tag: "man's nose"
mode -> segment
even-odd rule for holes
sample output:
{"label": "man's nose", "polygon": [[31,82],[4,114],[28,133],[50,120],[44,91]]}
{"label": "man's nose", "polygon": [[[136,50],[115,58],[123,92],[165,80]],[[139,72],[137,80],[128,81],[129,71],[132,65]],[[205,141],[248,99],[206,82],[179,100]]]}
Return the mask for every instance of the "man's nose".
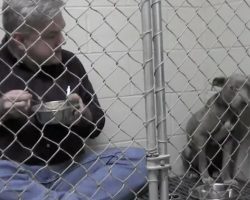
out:
{"label": "man's nose", "polygon": [[60,36],[60,41],[61,45],[65,45],[66,43],[66,41],[63,33],[61,33]]}
{"label": "man's nose", "polygon": [[56,49],[60,47],[61,47],[61,46],[66,44],[66,41],[64,36],[63,33],[60,33],[58,36],[55,47]]}

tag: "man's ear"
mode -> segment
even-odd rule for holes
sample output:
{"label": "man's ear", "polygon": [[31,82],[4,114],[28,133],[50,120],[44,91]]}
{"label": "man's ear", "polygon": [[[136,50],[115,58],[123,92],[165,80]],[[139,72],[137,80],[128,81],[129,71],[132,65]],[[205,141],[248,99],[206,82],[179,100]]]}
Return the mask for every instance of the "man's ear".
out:
{"label": "man's ear", "polygon": [[24,44],[25,38],[24,34],[19,32],[14,32],[16,33],[12,34],[12,38],[17,47],[21,50],[25,50],[26,49]]}
{"label": "man's ear", "polygon": [[223,87],[224,86],[228,79],[229,78],[223,77],[217,77],[213,79],[212,84],[213,88],[214,86]]}

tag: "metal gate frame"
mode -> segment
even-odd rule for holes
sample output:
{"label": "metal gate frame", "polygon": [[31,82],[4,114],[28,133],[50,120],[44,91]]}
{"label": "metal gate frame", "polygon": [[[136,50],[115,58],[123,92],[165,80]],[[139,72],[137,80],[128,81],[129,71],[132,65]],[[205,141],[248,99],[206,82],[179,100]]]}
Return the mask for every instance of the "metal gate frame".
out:
{"label": "metal gate frame", "polygon": [[169,195],[168,170],[170,166],[169,161],[169,156],[167,153],[167,141],[166,125],[165,92],[164,61],[163,63],[163,45],[162,26],[161,21],[162,17],[161,8],[161,0],[142,0],[141,3],[142,25],[143,58],[144,76],[145,98],[146,122],[147,146],[147,164],[149,188],[149,200],[156,200],[160,198],[162,200],[169,200]]}

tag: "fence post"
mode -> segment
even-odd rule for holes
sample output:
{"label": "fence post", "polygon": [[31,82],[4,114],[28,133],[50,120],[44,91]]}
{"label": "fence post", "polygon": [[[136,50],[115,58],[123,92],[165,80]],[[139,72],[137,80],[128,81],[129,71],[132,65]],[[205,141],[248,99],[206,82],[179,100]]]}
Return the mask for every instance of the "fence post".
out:
{"label": "fence post", "polygon": [[157,122],[158,145],[159,151],[159,157],[164,158],[168,158],[168,159],[163,159],[159,162],[162,167],[160,171],[160,200],[169,200],[168,175],[169,155],[167,157],[167,142],[166,119],[166,115],[165,102],[166,104],[165,95],[165,80],[163,54],[163,42],[162,25],[161,0],[152,0],[152,13],[153,35],[153,41],[154,57],[155,79],[156,104]]}
{"label": "fence post", "polygon": [[143,45],[144,77],[145,99],[146,128],[147,140],[147,167],[148,171],[149,193],[149,200],[158,200],[158,173],[157,164],[154,158],[158,157],[158,150],[156,136],[156,128],[155,93],[155,86],[154,75],[153,56],[152,36],[151,17],[151,7],[150,0],[142,0],[141,3],[142,25],[142,39]]}

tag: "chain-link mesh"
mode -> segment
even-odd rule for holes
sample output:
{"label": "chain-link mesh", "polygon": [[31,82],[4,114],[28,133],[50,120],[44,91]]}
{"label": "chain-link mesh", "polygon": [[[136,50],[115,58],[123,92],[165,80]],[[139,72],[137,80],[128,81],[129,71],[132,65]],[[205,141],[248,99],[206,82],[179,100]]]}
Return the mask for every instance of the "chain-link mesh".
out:
{"label": "chain-link mesh", "polygon": [[[116,190],[117,194],[107,194],[112,200],[125,188],[137,198],[139,193],[145,188],[146,184],[136,190],[129,187],[131,178],[137,173],[142,174],[140,166],[143,162],[143,156],[135,162],[129,155],[129,149],[135,146],[145,148],[151,141],[146,141],[147,126],[156,121],[159,110],[155,110],[147,117],[148,112],[145,108],[154,109],[155,103],[150,107],[146,97],[162,92],[162,88],[147,88],[147,82],[157,77],[157,71],[163,64],[155,62],[156,57],[143,57],[143,39],[151,35],[152,43],[161,35],[153,30],[142,30],[141,12],[145,2],[153,9],[161,1],[163,37],[166,101],[166,117],[168,138],[164,139],[156,133],[155,138],[159,144],[148,147],[150,162],[159,162],[154,157],[166,150],[159,149],[162,143],[168,142],[167,153],[171,155],[171,170],[169,170],[169,190],[172,199],[192,199],[192,190],[203,181],[209,180],[205,171],[217,182],[223,181],[229,168],[230,179],[237,180],[240,187],[238,199],[248,199],[249,177],[248,115],[249,71],[249,39],[250,2],[246,0],[227,0],[215,1],[211,0],[145,1],[132,0],[128,1],[117,0],[97,1],[74,1],[68,0],[62,8],[66,26],[59,20],[50,24],[58,29],[55,34],[60,33],[56,44],[52,43],[54,35],[46,35],[46,26],[42,30],[34,28],[34,21],[28,17],[35,10],[29,9],[24,10],[23,20],[31,22],[25,28],[21,22],[13,29],[12,25],[19,21],[6,23],[5,28],[1,25],[1,35],[4,39],[1,51],[7,48],[15,56],[11,57],[1,57],[0,91],[2,99],[6,102],[2,107],[8,107],[7,111],[1,111],[1,157],[3,161],[9,160],[13,161],[7,172],[0,176],[1,194],[9,187],[20,188],[12,199],[25,199],[28,191],[34,191],[44,196],[40,199],[59,199],[53,191],[67,191],[63,198],[73,198],[77,195],[84,200],[90,198],[88,194],[79,190],[82,180],[88,180],[99,188],[92,194],[93,199],[100,190],[108,192],[104,185],[110,177],[121,183],[121,187]],[[55,100],[64,100],[68,98],[73,98],[70,102],[64,102],[53,110],[66,110],[67,119],[62,117],[62,112],[57,111],[45,117],[38,115],[42,108],[43,114],[49,107],[44,102]],[[124,178],[117,177],[111,170],[124,158],[134,169]],[[47,180],[42,184],[49,190],[43,191],[31,190],[35,181],[39,180],[48,168],[52,180]],[[45,53],[31,51],[40,41],[52,52],[41,60],[36,60],[36,53]],[[98,180],[90,176],[93,170],[107,163],[111,163],[107,173]],[[74,124],[81,119],[90,126],[88,134],[81,136]],[[75,93],[87,95],[87,100],[82,103],[87,107],[81,111],[86,114],[78,113],[81,107],[71,95]],[[62,64],[60,73],[41,67],[52,61]],[[82,150],[93,155],[89,159],[90,166],[80,163]],[[115,157],[107,161],[103,156],[108,154],[111,146],[119,150]],[[21,187],[12,183],[17,177],[33,181]],[[33,40],[21,37],[22,31],[34,31],[37,35]],[[56,53],[62,46],[75,54],[65,54],[64,61]],[[34,61],[30,66],[38,66],[35,70],[27,68],[24,76],[22,71],[27,58]],[[76,176],[81,177],[74,181],[65,175],[74,168],[79,169]],[[150,78],[145,76],[145,70],[150,70],[151,64],[155,64],[156,72]],[[94,120],[88,115],[88,107],[96,109],[95,115],[101,114]],[[41,25],[49,18],[54,17],[58,13],[47,13],[40,21]],[[62,155],[68,162],[59,167],[55,164]],[[79,66],[77,57],[82,64],[78,69],[68,70],[70,65]],[[29,113],[26,106],[40,104]],[[39,168],[28,168],[30,163],[39,163]],[[54,127],[52,136],[47,134],[48,127]],[[21,123],[9,119],[14,117],[22,118]],[[87,87],[89,78],[94,89]],[[156,16],[154,12],[151,23],[155,23]],[[5,96],[11,89],[19,90]],[[27,128],[33,132],[32,136],[26,133]],[[215,79],[215,77],[230,77],[230,79]],[[160,116],[159,124],[166,119]],[[102,124],[105,116],[106,121],[104,129]],[[2,17],[8,8],[1,12]],[[17,46],[13,48],[13,39]],[[17,53],[17,49],[26,50]],[[154,54],[160,53],[154,48]],[[205,154],[205,160],[199,160]],[[155,181],[149,178],[149,184]],[[97,139],[91,140],[100,133]],[[159,170],[156,166],[156,176]],[[13,34],[16,30],[20,34]],[[26,93],[19,93],[22,89]],[[60,130],[64,134],[57,134]],[[17,15],[23,14],[15,11]],[[53,95],[59,95],[58,99]]]}
{"label": "chain-link mesh", "polygon": [[[250,6],[249,1],[241,0],[232,1],[228,0],[217,1],[207,0],[193,1],[187,0],[177,1],[162,0],[164,47],[164,59],[166,78],[167,125],[169,141],[169,153],[171,157],[172,170],[170,172],[171,179],[174,186],[171,191],[180,195],[181,199],[192,199],[192,191],[204,181],[225,182],[233,185],[237,180],[240,191],[236,199],[248,199],[249,165],[249,137],[248,130],[249,126],[248,113],[249,91],[248,87],[249,83],[249,54],[248,50],[249,42],[249,32]],[[219,77],[230,77],[229,79],[215,79]],[[244,101],[240,104],[236,105],[234,101]],[[246,100],[242,94],[242,91],[246,92]],[[241,74],[240,78],[235,78],[236,74]],[[228,170],[230,175],[226,178]]]}
{"label": "chain-link mesh", "polygon": [[61,0],[50,1],[42,0],[7,1],[1,15],[4,23],[1,27],[1,35],[3,39],[1,48],[0,91],[1,100],[0,119],[1,148],[0,197],[7,199],[61,199],[120,199],[139,198],[139,193],[145,189],[147,184],[145,157],[145,120],[142,47],[141,36],[141,16],[138,1],[73,1],[69,0],[60,6]]}

